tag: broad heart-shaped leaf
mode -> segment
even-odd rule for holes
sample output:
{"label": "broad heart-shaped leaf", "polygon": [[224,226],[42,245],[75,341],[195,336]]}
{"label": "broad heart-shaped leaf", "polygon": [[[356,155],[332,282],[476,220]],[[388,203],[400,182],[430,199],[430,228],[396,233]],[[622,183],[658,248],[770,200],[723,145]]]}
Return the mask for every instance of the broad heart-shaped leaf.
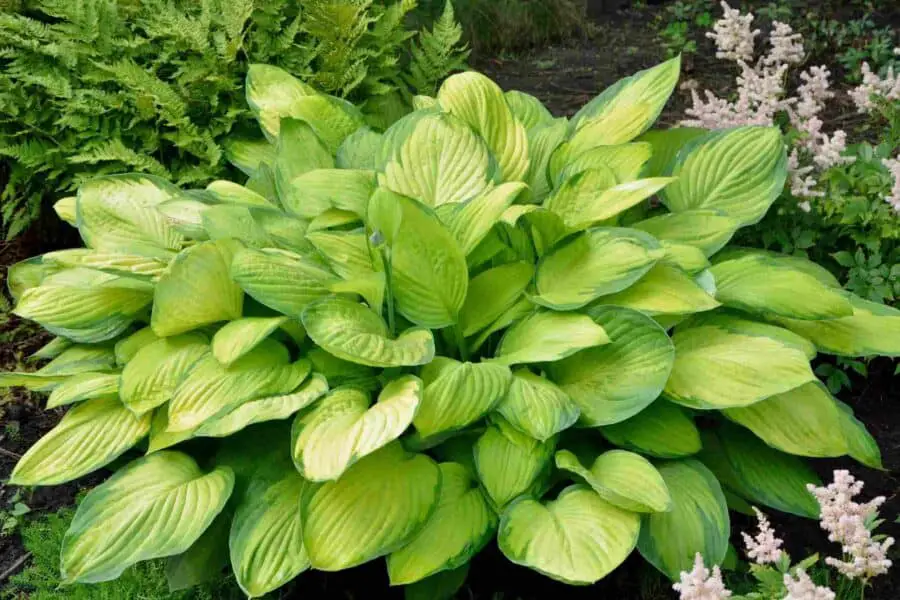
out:
{"label": "broad heart-shaped leaf", "polygon": [[556,452],[555,461],[557,468],[573,473],[581,478],[606,501],[622,509],[637,512],[665,512],[672,509],[672,501],[662,476],[648,460],[637,454],[623,450],[611,450],[597,456],[590,468],[585,468],[574,453],[566,450]]}
{"label": "broad heart-shaped leaf", "polygon": [[13,312],[20,317],[35,321],[52,333],[76,342],[89,344],[101,342],[115,337],[125,331],[137,317],[152,301],[153,289],[149,283],[128,277],[121,277],[92,270],[78,268],[64,270],[44,278],[39,286],[24,290]]}
{"label": "broad heart-shaped leaf", "polygon": [[413,366],[429,363],[434,356],[434,340],[431,332],[427,329],[415,328],[406,330],[395,339],[391,339],[389,330],[383,319],[363,305],[349,300],[333,297],[319,300],[308,306],[301,318],[310,338],[319,346],[336,357],[359,364],[378,367]]}
{"label": "broad heart-shaped leaf", "polygon": [[115,369],[115,353],[109,345],[90,345],[76,344],[67,348],[56,357],[33,374],[40,376],[72,375],[91,372],[108,372]]}
{"label": "broad heart-shaped leaf", "polygon": [[126,365],[122,372],[119,395],[124,405],[137,415],[141,415],[167,402],[173,395],[177,386],[190,371],[198,359],[210,350],[206,337],[199,333],[190,333],[157,340],[141,348]]}
{"label": "broad heart-shaped leaf", "polygon": [[496,409],[512,426],[536,439],[544,441],[573,425],[581,414],[578,406],[557,386],[547,379],[531,372],[527,369],[522,368],[513,372],[513,379],[505,398],[499,404]]}
{"label": "broad heart-shaped leaf", "polygon": [[396,441],[356,463],[338,481],[321,484],[303,496],[300,506],[304,543],[313,567],[327,572],[349,568],[390,553],[404,546],[422,529],[437,506],[441,484],[441,471],[433,460],[423,454],[407,454]]}
{"label": "broad heart-shaped leaf", "polygon": [[113,252],[83,248],[77,248],[46,253],[42,257],[42,261],[58,264],[63,267],[83,267],[117,275],[127,275],[146,280],[159,275],[164,271],[168,263],[166,259],[145,256],[138,254],[128,254],[121,252]]}
{"label": "broad heart-shaped leaf", "polygon": [[531,568],[556,580],[575,585],[589,585],[603,578],[625,560],[636,545],[640,528],[640,515],[621,509],[603,500],[596,492],[584,485],[573,485],[564,489],[557,498],[544,504],[530,497],[522,497],[511,504],[502,515],[498,535],[498,544],[504,555],[514,563]]}
{"label": "broad heart-shaped leaf", "polygon": [[677,580],[682,571],[690,571],[696,554],[700,553],[708,564],[721,564],[727,551],[730,528],[728,509],[720,484],[712,473],[701,463],[692,459],[662,463],[658,468],[672,498],[672,510],[644,515],[637,547],[642,556],[655,567],[672,580]]}
{"label": "broad heart-shaped leaf", "polygon": [[214,520],[198,539],[183,553],[169,557],[166,561],[165,573],[170,592],[187,590],[201,584],[216,580],[222,576],[222,571],[228,564],[228,535],[233,515],[231,511],[224,509]]}
{"label": "broad heart-shaped leaf", "polygon": [[68,196],[60,199],[53,204],[53,208],[59,218],[74,227],[77,227],[77,196]]}
{"label": "broad heart-shaped leaf", "polygon": [[328,383],[325,377],[317,373],[313,373],[311,377],[305,381],[301,387],[294,391],[286,394],[255,399],[244,403],[222,416],[203,424],[194,434],[195,436],[226,437],[241,430],[250,425],[267,421],[284,419],[310,405],[328,392]]}
{"label": "broad heart-shaped leaf", "polygon": [[677,458],[691,455],[700,451],[702,446],[699,432],[692,419],[681,408],[662,399],[658,399],[636,415],[622,422],[602,427],[600,431],[612,444],[659,458]]}
{"label": "broad heart-shaped leaf", "polygon": [[538,294],[533,301],[557,310],[569,310],[581,307],[601,296],[619,292],[631,285],[647,273],[657,260],[665,256],[665,251],[654,238],[643,232],[625,228],[613,228],[597,227],[578,234],[561,242],[541,258],[538,264],[536,276],[536,289]]}
{"label": "broad heart-shaped leaf", "polygon": [[684,327],[713,326],[734,333],[778,340],[803,352],[807,359],[812,360],[817,354],[815,345],[803,337],[787,329],[766,323],[751,320],[741,313],[725,310],[718,310],[713,312],[709,312],[695,315],[680,325]]}
{"label": "broad heart-shaped leaf", "polygon": [[378,154],[382,146],[383,140],[383,135],[366,126],[359,128],[348,136],[342,143],[336,154],[335,161],[337,167],[344,170],[355,169],[375,170],[378,166]]}
{"label": "broad heart-shaped leaf", "polygon": [[516,497],[533,489],[533,486],[539,485],[541,477],[547,472],[556,444],[555,438],[542,442],[518,431],[498,415],[493,415],[490,424],[476,442],[473,450],[476,472],[493,506],[499,511]]}
{"label": "broad heart-shaped leaf", "polygon": [[488,326],[514,304],[521,296],[530,282],[534,273],[533,265],[525,262],[512,262],[486,270],[470,280],[465,301],[459,315],[459,325],[465,337],[471,336]]}
{"label": "broad heart-shaped leaf", "polygon": [[422,397],[422,381],[415,376],[407,375],[392,381],[384,386],[374,406],[366,393],[354,388],[339,388],[331,392],[310,411],[299,415],[294,422],[292,433],[293,459],[298,470],[308,481],[335,481],[355,463],[398,438],[411,424]]}
{"label": "broad heart-shaped leaf", "polygon": [[263,137],[251,137],[229,136],[223,142],[226,157],[229,162],[248,176],[253,176],[258,170],[261,163],[274,164],[275,158],[275,146]]}
{"label": "broad heart-shaped leaf", "polygon": [[644,164],[651,158],[651,146],[646,143],[630,143],[608,146],[598,146],[567,162],[568,157],[565,148],[553,156],[549,167],[551,180],[558,184],[575,175],[589,169],[604,168],[609,169],[615,176],[617,182],[622,183],[632,181],[638,178]]}
{"label": "broad heart-shaped leaf", "polygon": [[703,251],[706,256],[711,256],[722,248],[733,236],[739,225],[737,221],[720,211],[708,209],[697,209],[671,213],[654,217],[632,224],[631,227],[647,232],[661,241],[692,246]]}
{"label": "broad heart-shaped leaf", "polygon": [[387,556],[387,566],[391,585],[404,585],[419,581],[437,572],[454,569],[468,562],[490,539],[496,529],[498,519],[467,468],[458,463],[448,462],[439,464],[441,475],[441,488],[437,507],[421,531],[404,547]]}
{"label": "broad heart-shaped leaf", "polygon": [[525,178],[533,197],[536,202],[542,202],[553,187],[548,171],[551,165],[551,161],[556,151],[567,135],[568,123],[565,118],[560,118],[543,125],[528,130],[528,142],[530,158],[530,166]]}
{"label": "broad heart-shaped leaf", "polygon": [[658,176],[670,175],[676,158],[680,150],[692,140],[708,133],[707,129],[688,127],[673,127],[662,129],[656,129],[645,132],[637,139],[637,143],[648,143],[651,147],[651,157],[644,169],[645,176],[653,177]]}
{"label": "broad heart-shaped leaf", "polygon": [[115,396],[119,389],[119,375],[115,373],[80,373],[71,377],[54,388],[47,401],[46,408],[48,409],[70,404],[91,398],[97,398],[111,395]]}
{"label": "broad heart-shaped leaf", "polygon": [[597,324],[587,315],[538,310],[515,324],[505,333],[495,354],[494,361],[504,364],[513,364],[557,361],[584,349],[609,343],[610,339],[603,327]]}
{"label": "broad heart-shaped leaf", "polygon": [[275,210],[279,208],[276,204],[266,198],[262,195],[242,185],[226,180],[216,180],[207,185],[206,190],[219,202],[228,205],[235,205],[239,206],[265,208]]}
{"label": "broad heart-shaped leaf", "polygon": [[327,261],[334,272],[344,279],[352,279],[370,276],[376,271],[383,271],[382,262],[375,253],[370,250],[367,236],[363,230],[343,231],[326,231],[309,232],[306,237]]}
{"label": "broad heart-shaped leaf", "polygon": [[215,333],[212,340],[212,352],[216,359],[224,365],[229,365],[251,350],[287,321],[288,317],[246,317],[229,322]]}
{"label": "broad heart-shaped leaf", "polygon": [[177,196],[180,192],[175,186],[155,176],[139,174],[100,176],[79,185],[77,199],[77,221],[79,232],[87,247],[99,250],[128,253],[168,259],[183,246],[184,238],[169,223],[166,217],[156,209],[158,205]]}
{"label": "broad heart-shaped leaf", "polygon": [[233,280],[231,274],[232,257],[239,246],[229,239],[213,242],[204,242],[182,251],[171,264],[156,285],[151,325],[155,334],[161,337],[179,334],[211,323],[240,318],[243,302],[243,291]]}
{"label": "broad heart-shaped leaf", "polygon": [[522,180],[528,168],[528,141],[525,128],[515,117],[507,102],[503,92],[498,85],[480,73],[470,71],[452,75],[443,82],[437,96],[437,100],[441,107],[467,124],[485,140],[497,162],[502,179],[508,181]]}
{"label": "broad heart-shaped leaf", "polygon": [[117,578],[126,568],[140,561],[183,553],[199,537],[225,505],[233,488],[234,476],[230,468],[220,467],[207,474],[203,473],[191,457],[181,453],[166,451],[152,454],[129,464],[104,483],[91,490],[80,505],[63,541],[61,573],[64,582],[93,583]]}
{"label": "broad heart-shaped leaf", "polygon": [[114,397],[89,400],[71,409],[55,427],[31,447],[16,465],[10,477],[10,484],[23,486],[46,485],[55,485],[76,479],[107,464],[133,446],[150,431],[150,416],[136,417]]}
{"label": "broad heart-shaped leaf", "polygon": [[[254,218],[253,213],[249,207],[240,205],[220,204],[205,208],[201,215],[202,225],[210,240],[214,241],[232,239],[236,240],[249,247],[256,248],[263,248],[276,246],[274,242],[268,234]],[[257,211],[270,212],[264,209],[253,209]]]}
{"label": "broad heart-shaped leaf", "polygon": [[263,64],[251,64],[248,69],[245,84],[247,103],[259,121],[263,132],[271,141],[278,138],[281,118],[293,116],[294,105],[301,98],[314,95],[318,93],[314,88],[300,81],[281,68]]}
{"label": "broad heart-shaped leaf", "polygon": [[573,158],[593,147],[618,144],[630,141],[648,129],[658,117],[677,83],[680,69],[680,56],[620,80],[580,109],[572,119],[570,130],[572,134],[569,153]]}
{"label": "broad heart-shaped leaf", "polygon": [[[390,249],[390,281],[398,311],[415,324],[433,329],[455,324],[465,299],[468,283],[468,273],[465,256],[453,237],[430,209],[411,199],[379,189],[372,197],[369,208],[368,227],[387,236]],[[399,229],[392,218],[388,223],[387,217],[389,207],[400,216]]]}
{"label": "broad heart-shaped leaf", "polygon": [[332,154],[308,122],[294,119],[285,119],[281,124],[276,147],[276,157],[273,176],[277,195],[286,199],[286,207],[297,203],[291,198],[295,188],[293,184],[296,178],[308,172],[318,169],[331,169],[334,165]]}
{"label": "broad heart-shaped leaf", "polygon": [[778,339],[733,333],[715,326],[699,326],[679,330],[673,337],[675,348],[675,363],[665,388],[665,395],[673,401],[695,409],[720,409],[746,406],[816,380],[815,376],[803,351]]}
{"label": "broad heart-shaped leaf", "polygon": [[842,414],[842,430],[845,437],[849,455],[862,464],[874,469],[884,469],[880,450],[876,441],[863,424],[854,415],[851,407],[835,399],[836,403]]}
{"label": "broad heart-shaped leaf", "polygon": [[258,250],[245,248],[235,253],[231,266],[231,274],[234,279],[247,294],[257,301],[288,316],[299,318],[307,305],[314,300],[330,294],[328,284],[338,280],[336,276],[325,267],[305,256],[291,252],[279,250]]}
{"label": "broad heart-shaped leaf", "polygon": [[843,413],[824,386],[818,382],[811,382],[784,393],[773,396],[755,404],[741,408],[726,409],[722,412],[731,420],[749,429],[770,446],[794,455],[817,457],[831,457],[844,455],[849,451],[842,427]]}
{"label": "broad heart-shaped leaf", "polygon": [[732,425],[714,431],[704,431],[702,438],[704,448],[698,457],[716,476],[725,487],[753,503],[759,503],[781,511],[809,518],[816,518],[819,514],[819,506],[815,498],[807,490],[807,484],[820,484],[818,477],[802,459],[771,448],[745,429]]}
{"label": "broad heart-shaped leaf", "polygon": [[554,118],[548,109],[535,97],[529,94],[515,90],[505,91],[504,95],[507,104],[514,117],[528,130],[552,122]]}
{"label": "broad heart-shaped leaf", "polygon": [[452,600],[465,583],[469,569],[469,562],[453,570],[439,571],[424,579],[404,587],[404,600]]}
{"label": "broad heart-shaped leaf", "polygon": [[282,586],[310,566],[309,560],[303,544],[299,504],[303,492],[311,485],[295,472],[286,470],[277,477],[255,477],[244,492],[236,509],[229,536],[230,559],[235,578],[243,591],[250,598],[259,597]]}
{"label": "broad heart-shaped leaf", "polygon": [[658,315],[687,314],[712,310],[720,306],[719,302],[709,294],[692,278],[677,267],[658,262],[647,274],[633,285],[622,291],[603,298],[602,303],[635,309],[649,315]]}
{"label": "broad heart-shaped leaf", "polygon": [[447,203],[461,202],[478,195],[489,187],[491,176],[491,155],[483,140],[465,123],[450,114],[414,114],[397,122],[385,133],[387,160],[379,177],[380,184],[397,193],[414,198],[429,206],[435,207]]}
{"label": "broad heart-shaped leaf", "polygon": [[375,171],[356,169],[329,169],[319,168],[304,173],[291,180],[289,188],[283,196],[282,203],[287,211],[303,218],[314,218],[329,209],[334,208],[353,212],[361,217],[365,216],[369,197],[375,188]]}
{"label": "broad heart-shaped leaf", "polygon": [[598,305],[589,310],[590,317],[603,327],[612,341],[608,344],[588,349],[547,366],[549,376],[572,400],[580,409],[582,422],[590,426],[608,425],[622,421],[640,412],[660,395],[676,359],[673,344],[663,329],[649,317],[629,309]]}
{"label": "broad heart-shaped leaf", "polygon": [[850,301],[853,306],[853,315],[841,318],[815,321],[783,318],[773,318],[775,322],[812,342],[822,352],[843,356],[869,356],[873,355],[900,356],[900,313],[897,309],[861,299],[855,296],[850,296]]}
{"label": "broad heart-shaped leaf", "polygon": [[244,356],[228,366],[223,366],[209,353],[200,358],[176,389],[168,407],[168,431],[174,433],[193,430],[209,419],[228,413],[237,406],[252,399],[275,394],[282,394],[295,390],[310,372],[310,362],[302,359],[290,364],[287,349],[281,344],[268,338]]}
{"label": "broad heart-shaped leaf", "polygon": [[[511,382],[511,373],[506,366],[490,363],[462,363],[449,359],[443,359],[444,363],[437,376],[433,378],[427,367],[421,374],[426,383],[421,404],[413,422],[419,434],[425,438],[442,433],[461,429],[476,421],[493,409],[506,394]],[[429,367],[437,363],[435,360]]]}
{"label": "broad heart-shaped leaf", "polygon": [[716,281],[716,298],[725,305],[752,313],[805,320],[815,320],[847,317],[853,315],[853,308],[850,302],[841,292],[822,283],[814,277],[764,254],[748,254],[715,264],[710,270]]}
{"label": "broad heart-shaped leaf", "polygon": [[713,133],[692,141],[679,152],[672,173],[678,180],[667,187],[663,194],[663,200],[672,213],[695,209],[717,209],[745,226],[759,221],[782,191],[787,174],[787,158],[781,131],[775,127],[742,127]]}
{"label": "broad heart-shaped leaf", "polygon": [[511,206],[514,201],[526,191],[527,187],[523,182],[506,182],[485,191],[479,195],[464,203],[443,205],[437,211],[440,218],[450,231],[463,253],[469,256],[485,238],[506,210]]}

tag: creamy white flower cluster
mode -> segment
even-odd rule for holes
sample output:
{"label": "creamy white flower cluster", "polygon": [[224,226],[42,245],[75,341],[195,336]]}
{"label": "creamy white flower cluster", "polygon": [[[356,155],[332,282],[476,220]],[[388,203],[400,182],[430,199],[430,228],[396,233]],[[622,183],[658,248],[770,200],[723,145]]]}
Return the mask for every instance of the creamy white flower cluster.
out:
{"label": "creamy white flower cluster", "polygon": [[862,490],[864,483],[856,480],[847,470],[834,470],[834,482],[821,488],[810,484],[806,487],[814,495],[820,506],[820,526],[829,533],[828,540],[841,544],[846,560],[841,560],[830,557],[826,558],[826,562],[848,578],[860,578],[866,580],[887,572],[892,563],[886,556],[887,550],[894,544],[894,539],[889,537],[881,541],[873,539],[869,526],[879,507],[886,500],[882,495],[866,503],[858,503],[853,500]]}
{"label": "creamy white flower cluster", "polygon": [[[830,135],[823,131],[824,123],[819,116],[827,100],[833,98],[829,80],[830,73],[825,66],[814,66],[800,74],[801,82],[794,97],[788,95],[784,85],[789,67],[802,63],[804,56],[802,36],[785,23],[775,21],[769,39],[770,51],[754,62],[756,38],[760,32],[752,29],[753,13],[742,14],[722,1],[723,17],[714,24],[714,31],[707,34],[717,44],[717,57],[734,61],[740,69],[735,100],[729,101],[706,89],[702,94],[691,88],[692,107],[686,110],[687,119],[682,121],[682,125],[712,129],[752,125],[772,126],[778,113],[787,113],[794,127],[801,133],[789,158],[792,195],[799,197],[812,197],[824,195],[816,189],[818,183],[813,173],[853,160],[842,155],[846,148],[847,134],[839,130]],[[809,202],[800,204],[805,211],[810,209]]]}
{"label": "creamy white flower cluster", "polygon": [[702,555],[697,552],[693,568],[690,572],[682,571],[680,575],[680,582],[673,584],[673,589],[679,592],[681,600],[725,600],[733,594],[725,587],[719,566],[713,566],[712,570],[705,567]]}
{"label": "creamy white flower cluster", "polygon": [[[849,92],[850,96],[860,113],[869,113],[877,107],[876,99],[879,98],[890,101],[900,100],[900,74],[896,74],[891,66],[883,78],[873,71],[867,62],[863,62],[861,68],[863,79],[861,84]],[[894,48],[894,53],[900,56],[900,48]]]}
{"label": "creamy white flower cluster", "polygon": [[747,556],[756,563],[761,565],[771,563],[775,563],[781,558],[783,553],[781,549],[783,542],[780,538],[776,537],[774,531],[770,525],[769,521],[765,514],[755,507],[753,507],[758,523],[758,528],[756,536],[752,537],[745,532],[741,532],[745,545]]}
{"label": "creamy white flower cluster", "polygon": [[882,163],[889,171],[893,179],[893,187],[890,195],[884,199],[893,207],[896,212],[900,212],[900,154],[896,159],[883,159]]}
{"label": "creamy white flower cluster", "polygon": [[783,600],[834,600],[836,595],[833,591],[826,587],[821,586],[817,586],[805,572],[804,570],[797,568],[793,577],[789,574],[785,574],[783,579],[785,587],[788,593]]}

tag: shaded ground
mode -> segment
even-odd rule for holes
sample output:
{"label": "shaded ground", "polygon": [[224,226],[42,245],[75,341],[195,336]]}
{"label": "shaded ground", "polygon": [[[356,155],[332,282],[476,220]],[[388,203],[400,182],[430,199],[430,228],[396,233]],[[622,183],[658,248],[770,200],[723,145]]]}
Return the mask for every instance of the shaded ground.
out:
{"label": "shaded ground", "polygon": [[[594,96],[621,77],[658,63],[664,58],[645,13],[624,12],[601,22],[593,39],[568,47],[547,47],[513,58],[481,60],[475,65],[506,89],[517,89],[536,95],[557,115],[571,115]],[[595,586],[579,588],[558,584],[530,570],[510,564],[492,544],[473,562],[467,585],[459,598],[527,600],[562,597],[575,599],[615,597],[624,600],[654,600],[672,597],[667,585],[636,553],[619,569]],[[893,362],[882,359],[871,364],[869,379],[854,381],[853,393],[843,395],[879,442],[887,472],[868,470],[851,461],[818,461],[815,465],[825,479],[833,468],[849,468],[866,481],[866,497],[882,494],[890,498],[882,514],[889,522],[884,529],[900,539],[900,529],[893,522],[900,511],[900,392],[892,391]],[[64,410],[44,412],[37,397],[19,392],[0,398],[0,480],[7,477],[16,459],[60,418]],[[369,598],[376,589],[379,597],[402,598],[399,589],[382,595],[389,585],[382,560],[340,574],[307,573],[281,597],[336,599]],[[813,551],[834,552],[815,523],[791,517],[772,515],[776,529],[786,537],[792,556],[802,557]],[[46,334],[17,329],[21,324],[14,318],[0,325],[0,369],[12,369],[47,339]],[[11,246],[0,247],[0,266],[45,250],[72,245],[73,240],[45,226]],[[734,74],[713,57],[702,53],[685,60],[684,77],[697,79],[701,87],[720,91],[733,85]],[[72,484],[50,488],[40,488],[25,501],[33,510],[49,510],[72,503],[79,486]],[[900,566],[865,595],[871,600],[890,600],[898,597]],[[0,574],[25,553],[18,537],[0,538]],[[660,125],[674,125],[681,116],[690,96],[680,90],[661,118]],[[0,510],[13,491],[0,484]],[[735,517],[735,530],[753,528],[753,524]]]}

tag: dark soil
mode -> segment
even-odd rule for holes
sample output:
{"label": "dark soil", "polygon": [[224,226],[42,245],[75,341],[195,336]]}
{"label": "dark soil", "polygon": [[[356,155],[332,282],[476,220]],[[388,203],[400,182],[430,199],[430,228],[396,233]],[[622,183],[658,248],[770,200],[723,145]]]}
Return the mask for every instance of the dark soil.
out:
{"label": "dark soil", "polygon": [[[595,24],[594,36],[575,45],[541,48],[513,58],[478,59],[475,66],[505,89],[516,89],[536,95],[556,115],[570,115],[617,79],[656,64],[665,58],[649,24],[653,12],[620,11]],[[673,597],[668,584],[636,554],[597,585],[580,588],[559,584],[528,569],[510,564],[492,543],[473,561],[467,584],[459,598],[481,599],[616,598],[623,600],[656,600]],[[894,522],[900,510],[900,393],[892,390],[894,363],[880,358],[871,364],[869,378],[854,381],[853,391],[843,395],[876,438],[883,453],[884,472],[868,469],[848,460],[817,461],[814,465],[826,481],[834,468],[847,468],[866,481],[865,497],[884,495],[889,498],[881,513],[887,521],[882,530],[900,539],[900,528]],[[0,397],[0,482],[8,476],[17,458],[60,419],[65,410],[43,411],[41,398],[18,390]],[[388,582],[383,561],[376,561],[342,573],[307,572],[281,596],[290,598],[353,599],[372,597],[402,598],[399,588],[386,593]],[[25,257],[56,248],[78,245],[70,230],[48,225],[53,217],[12,244],[0,247],[0,265],[5,267]],[[50,338],[12,317],[0,324],[0,369],[16,369],[27,356]],[[772,515],[775,528],[786,538],[792,557],[803,557],[812,552],[831,553],[835,550],[814,522],[786,516]],[[683,79],[696,79],[700,87],[720,92],[733,86],[735,73],[710,53],[704,51],[685,59]],[[98,478],[73,484],[37,489],[24,499],[34,511],[45,511],[72,504],[79,488],[97,483]],[[890,575],[879,579],[865,597],[871,600],[895,600],[898,596],[900,570],[897,566]],[[0,538],[0,574],[25,553],[18,536]],[[660,126],[676,125],[689,101],[689,92],[678,90],[660,120]],[[755,524],[738,515],[734,517],[735,530],[752,530]],[[14,491],[0,483],[0,511]],[[838,113],[849,113],[838,105]]]}

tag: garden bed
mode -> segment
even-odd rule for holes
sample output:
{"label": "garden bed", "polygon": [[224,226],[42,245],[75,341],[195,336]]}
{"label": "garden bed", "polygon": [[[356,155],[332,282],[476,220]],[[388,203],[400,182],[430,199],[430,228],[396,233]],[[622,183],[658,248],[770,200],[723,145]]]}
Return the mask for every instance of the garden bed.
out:
{"label": "garden bed", "polygon": [[[570,115],[600,91],[624,75],[658,63],[664,56],[649,22],[655,13],[647,11],[619,13],[599,25],[593,39],[571,45],[541,49],[511,58],[481,58],[475,66],[505,89],[516,89],[536,95],[555,115]],[[868,378],[854,379],[852,391],[842,395],[879,443],[885,468],[883,472],[868,469],[848,460],[823,460],[813,463],[826,480],[833,468],[847,468],[866,482],[865,496],[885,495],[887,499],[882,511],[885,533],[900,538],[900,527],[894,522],[900,510],[900,392],[895,391],[894,364],[885,358],[870,363]],[[636,553],[619,569],[595,586],[578,588],[560,585],[534,572],[508,563],[493,543],[473,561],[467,588],[461,597],[522,599],[559,597],[572,598],[601,598],[608,594],[626,600],[652,600],[672,597],[667,584]],[[64,415],[64,409],[43,412],[39,396],[14,390],[7,393],[0,408],[0,479],[8,478],[16,459]],[[314,598],[362,598],[388,586],[383,561],[375,562],[339,574],[307,573],[289,587],[294,591],[281,597]],[[22,359],[50,338],[12,316],[0,329],[0,369],[14,370]],[[834,552],[815,522],[776,514],[771,516],[777,532],[782,534],[792,555],[798,559],[813,551]],[[720,90],[734,82],[729,64],[704,55],[693,55],[687,62],[683,79],[697,79],[700,89]],[[99,477],[57,487],[37,489],[25,499],[32,511],[47,511],[71,504],[80,487],[99,481]],[[3,268],[27,256],[65,245],[55,232],[48,237],[32,233],[3,248],[0,260]],[[865,597],[875,600],[895,599],[900,581],[900,567],[878,580]],[[25,551],[16,535],[0,539],[0,574],[18,562]],[[674,125],[680,117],[689,99],[686,92],[678,91],[660,121],[660,125]],[[12,489],[0,485],[0,507],[5,506]],[[752,522],[735,520],[733,531],[753,528]],[[390,597],[402,597],[400,590],[393,590]],[[32,231],[54,231],[39,226]]]}

